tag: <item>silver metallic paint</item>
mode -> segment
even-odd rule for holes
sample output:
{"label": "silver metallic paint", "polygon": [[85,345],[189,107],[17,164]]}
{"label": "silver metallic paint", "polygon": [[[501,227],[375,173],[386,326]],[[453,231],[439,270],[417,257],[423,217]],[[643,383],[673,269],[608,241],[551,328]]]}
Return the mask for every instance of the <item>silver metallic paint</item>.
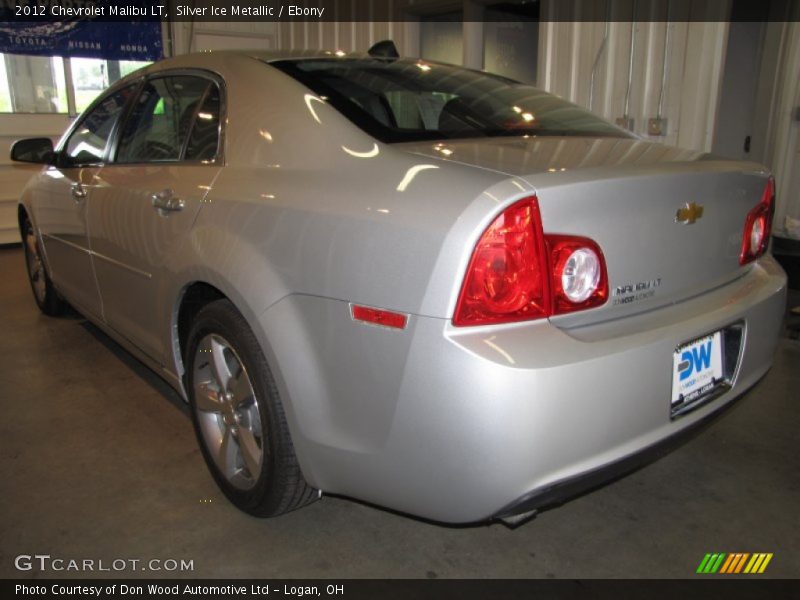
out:
{"label": "silver metallic paint", "polygon": [[[250,56],[223,52],[177,57],[149,67],[145,74],[199,67],[225,81],[224,149],[218,165],[111,165],[78,170],[45,169],[27,186],[22,201],[45,240],[47,265],[58,288],[94,321],[182,391],[183,364],[177,342],[177,314],[185,289],[198,281],[216,287],[236,305],[253,330],[275,375],[302,470],[310,485],[441,521],[460,522],[484,519],[530,491],[632,454],[710,414],[754,384],[770,367],[785,296],[785,275],[769,256],[743,268],[737,264],[745,213],[758,201],[768,173],[754,164],[711,160],[707,156],[637,140],[562,138],[445,141],[390,145],[377,142],[297,82],[263,63],[279,55]],[[450,321],[469,257],[480,234],[504,207],[531,194],[537,194],[546,231],[590,236],[599,242],[607,258],[611,286],[661,277],[663,282],[654,298],[629,306],[606,305],[590,311],[513,325],[455,328]],[[730,393],[673,422],[669,415],[671,355],[676,345],[737,321],[746,323],[742,360]],[[410,314],[405,330],[371,327],[350,319],[351,302]],[[187,202],[183,211],[163,215],[152,206],[151,195],[168,187]],[[676,209],[689,200],[706,206],[704,218],[689,228],[673,222]],[[83,180],[89,197],[77,204],[70,195],[69,183]]]}

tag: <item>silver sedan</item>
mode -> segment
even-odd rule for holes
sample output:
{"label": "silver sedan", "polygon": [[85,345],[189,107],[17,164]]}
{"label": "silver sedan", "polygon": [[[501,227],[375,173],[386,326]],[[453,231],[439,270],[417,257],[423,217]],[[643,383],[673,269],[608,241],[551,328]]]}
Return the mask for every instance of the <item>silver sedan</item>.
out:
{"label": "silver sedan", "polygon": [[344,495],[441,522],[471,522],[500,518],[512,523],[643,463],[756,384],[771,366],[785,303],[785,275],[767,252],[774,204],[774,183],[764,167],[646,142],[555,96],[499,76],[379,52],[341,57],[328,53],[207,53],[164,60],[120,80],[83,113],[55,147],[47,139],[20,140],[11,151],[13,159],[43,164],[20,198],[19,217],[34,298],[44,314],[58,314],[67,302],[161,375],[189,401],[200,447],[216,483],[236,506],[254,515],[273,516],[298,508],[327,493]]}

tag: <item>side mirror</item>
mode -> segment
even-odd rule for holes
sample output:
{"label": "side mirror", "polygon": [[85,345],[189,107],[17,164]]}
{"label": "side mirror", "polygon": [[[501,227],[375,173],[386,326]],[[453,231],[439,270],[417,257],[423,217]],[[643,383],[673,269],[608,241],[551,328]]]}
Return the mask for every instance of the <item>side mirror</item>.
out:
{"label": "side mirror", "polygon": [[54,164],[56,156],[51,139],[49,138],[29,138],[15,141],[11,147],[11,160],[21,162],[33,163],[50,165]]}

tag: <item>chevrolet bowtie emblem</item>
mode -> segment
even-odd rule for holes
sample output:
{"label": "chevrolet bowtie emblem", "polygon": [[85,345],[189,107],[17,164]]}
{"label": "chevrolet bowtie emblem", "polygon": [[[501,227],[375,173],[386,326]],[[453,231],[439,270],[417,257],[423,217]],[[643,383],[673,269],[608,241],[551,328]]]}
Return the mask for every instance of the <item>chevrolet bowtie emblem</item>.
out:
{"label": "chevrolet bowtie emblem", "polygon": [[675,222],[683,223],[689,225],[694,223],[703,216],[704,208],[702,205],[698,205],[693,202],[691,203],[687,203],[676,212]]}

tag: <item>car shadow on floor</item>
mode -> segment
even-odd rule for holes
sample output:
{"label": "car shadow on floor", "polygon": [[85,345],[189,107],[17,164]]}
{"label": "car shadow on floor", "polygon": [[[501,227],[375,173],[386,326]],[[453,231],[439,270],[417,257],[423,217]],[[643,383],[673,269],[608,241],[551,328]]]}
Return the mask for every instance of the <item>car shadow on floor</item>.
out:
{"label": "car shadow on floor", "polygon": [[784,331],[784,335],[789,338],[795,340],[800,340],[800,290],[794,289],[789,289],[787,299],[787,307]]}
{"label": "car shadow on floor", "polygon": [[154,390],[189,419],[191,418],[189,406],[177,392],[163,379],[147,366],[100,329],[74,310],[70,309],[64,317],[78,319],[83,329],[110,351],[119,361],[123,363]]}

